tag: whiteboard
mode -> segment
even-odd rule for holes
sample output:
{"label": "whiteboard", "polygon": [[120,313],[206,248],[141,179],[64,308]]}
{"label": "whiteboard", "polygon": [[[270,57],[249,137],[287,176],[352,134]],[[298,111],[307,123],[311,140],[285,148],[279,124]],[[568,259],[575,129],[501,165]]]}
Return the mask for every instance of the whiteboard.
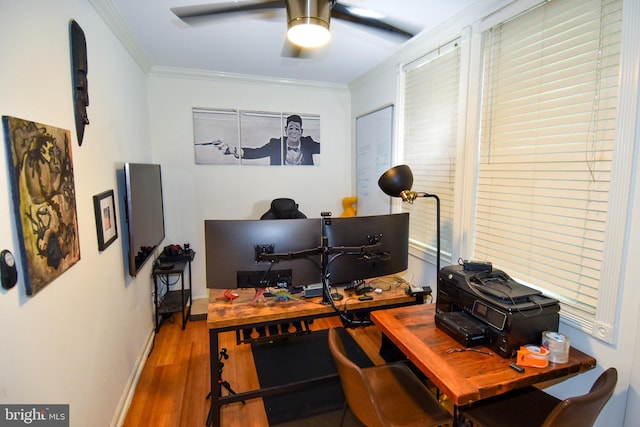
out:
{"label": "whiteboard", "polygon": [[393,133],[393,116],[394,106],[390,105],[356,118],[356,180],[357,212],[358,216],[369,215],[387,214],[391,212],[391,199],[378,186],[378,179],[391,165]]}

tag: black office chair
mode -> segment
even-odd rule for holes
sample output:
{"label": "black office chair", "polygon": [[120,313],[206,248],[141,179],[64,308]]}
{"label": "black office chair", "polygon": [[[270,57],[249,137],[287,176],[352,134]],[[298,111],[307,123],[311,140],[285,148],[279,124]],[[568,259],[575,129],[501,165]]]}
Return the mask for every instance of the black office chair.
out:
{"label": "black office chair", "polygon": [[600,375],[591,388],[590,392],[583,395],[560,400],[533,386],[510,392],[506,394],[482,400],[468,406],[459,407],[460,418],[467,421],[467,425],[490,427],[507,427],[511,426],[524,427],[591,427],[595,422],[602,409],[610,398],[617,382],[617,369],[609,368]]}
{"label": "black office chair", "polygon": [[279,198],[272,200],[270,209],[262,215],[260,219],[304,219],[308,217],[298,210],[298,204],[293,199],[287,198]]}
{"label": "black office chair", "polygon": [[453,417],[438,401],[412,371],[404,363],[397,363],[361,368],[349,359],[345,353],[343,343],[335,329],[329,329],[328,340],[330,350],[336,364],[346,401],[340,426],[344,421],[347,406],[359,420],[368,427],[428,427],[453,425]]}

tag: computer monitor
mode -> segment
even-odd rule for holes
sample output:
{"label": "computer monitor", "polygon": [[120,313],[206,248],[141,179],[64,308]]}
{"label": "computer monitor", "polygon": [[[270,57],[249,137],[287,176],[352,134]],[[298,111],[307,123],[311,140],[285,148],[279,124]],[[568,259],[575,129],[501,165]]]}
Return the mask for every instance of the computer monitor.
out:
{"label": "computer monitor", "polygon": [[[208,288],[219,289],[277,287],[299,287],[307,285],[321,283],[321,261],[318,249],[321,244],[321,226],[318,219],[276,219],[272,220],[205,220],[206,283]],[[262,252],[275,255],[291,255],[291,259],[277,260],[273,262],[257,260]],[[304,254],[310,250],[315,253]]]}
{"label": "computer monitor", "polygon": [[327,217],[322,219],[322,224],[324,243],[328,249],[327,270],[329,283],[333,286],[345,285],[357,280],[370,278],[398,273],[408,268],[409,213],[404,213],[395,214],[333,218]]}

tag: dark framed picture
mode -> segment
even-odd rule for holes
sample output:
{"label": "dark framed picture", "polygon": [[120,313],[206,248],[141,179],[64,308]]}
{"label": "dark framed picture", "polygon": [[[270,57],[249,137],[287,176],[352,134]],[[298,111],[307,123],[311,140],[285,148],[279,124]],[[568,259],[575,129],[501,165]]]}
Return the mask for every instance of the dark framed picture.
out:
{"label": "dark framed picture", "polygon": [[115,211],[114,193],[113,190],[108,190],[93,197],[94,203],[94,210],[96,222],[98,244],[98,248],[101,252],[118,238]]}

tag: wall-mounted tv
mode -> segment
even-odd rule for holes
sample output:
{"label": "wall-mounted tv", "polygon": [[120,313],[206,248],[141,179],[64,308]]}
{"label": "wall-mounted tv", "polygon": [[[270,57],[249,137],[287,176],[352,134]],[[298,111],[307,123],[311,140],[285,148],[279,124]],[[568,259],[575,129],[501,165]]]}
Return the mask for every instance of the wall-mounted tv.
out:
{"label": "wall-mounted tv", "polygon": [[130,275],[135,277],[146,261],[152,256],[155,249],[162,241],[165,235],[161,171],[160,164],[125,163],[124,168],[125,187],[126,221],[128,231],[129,245],[128,258]]}

